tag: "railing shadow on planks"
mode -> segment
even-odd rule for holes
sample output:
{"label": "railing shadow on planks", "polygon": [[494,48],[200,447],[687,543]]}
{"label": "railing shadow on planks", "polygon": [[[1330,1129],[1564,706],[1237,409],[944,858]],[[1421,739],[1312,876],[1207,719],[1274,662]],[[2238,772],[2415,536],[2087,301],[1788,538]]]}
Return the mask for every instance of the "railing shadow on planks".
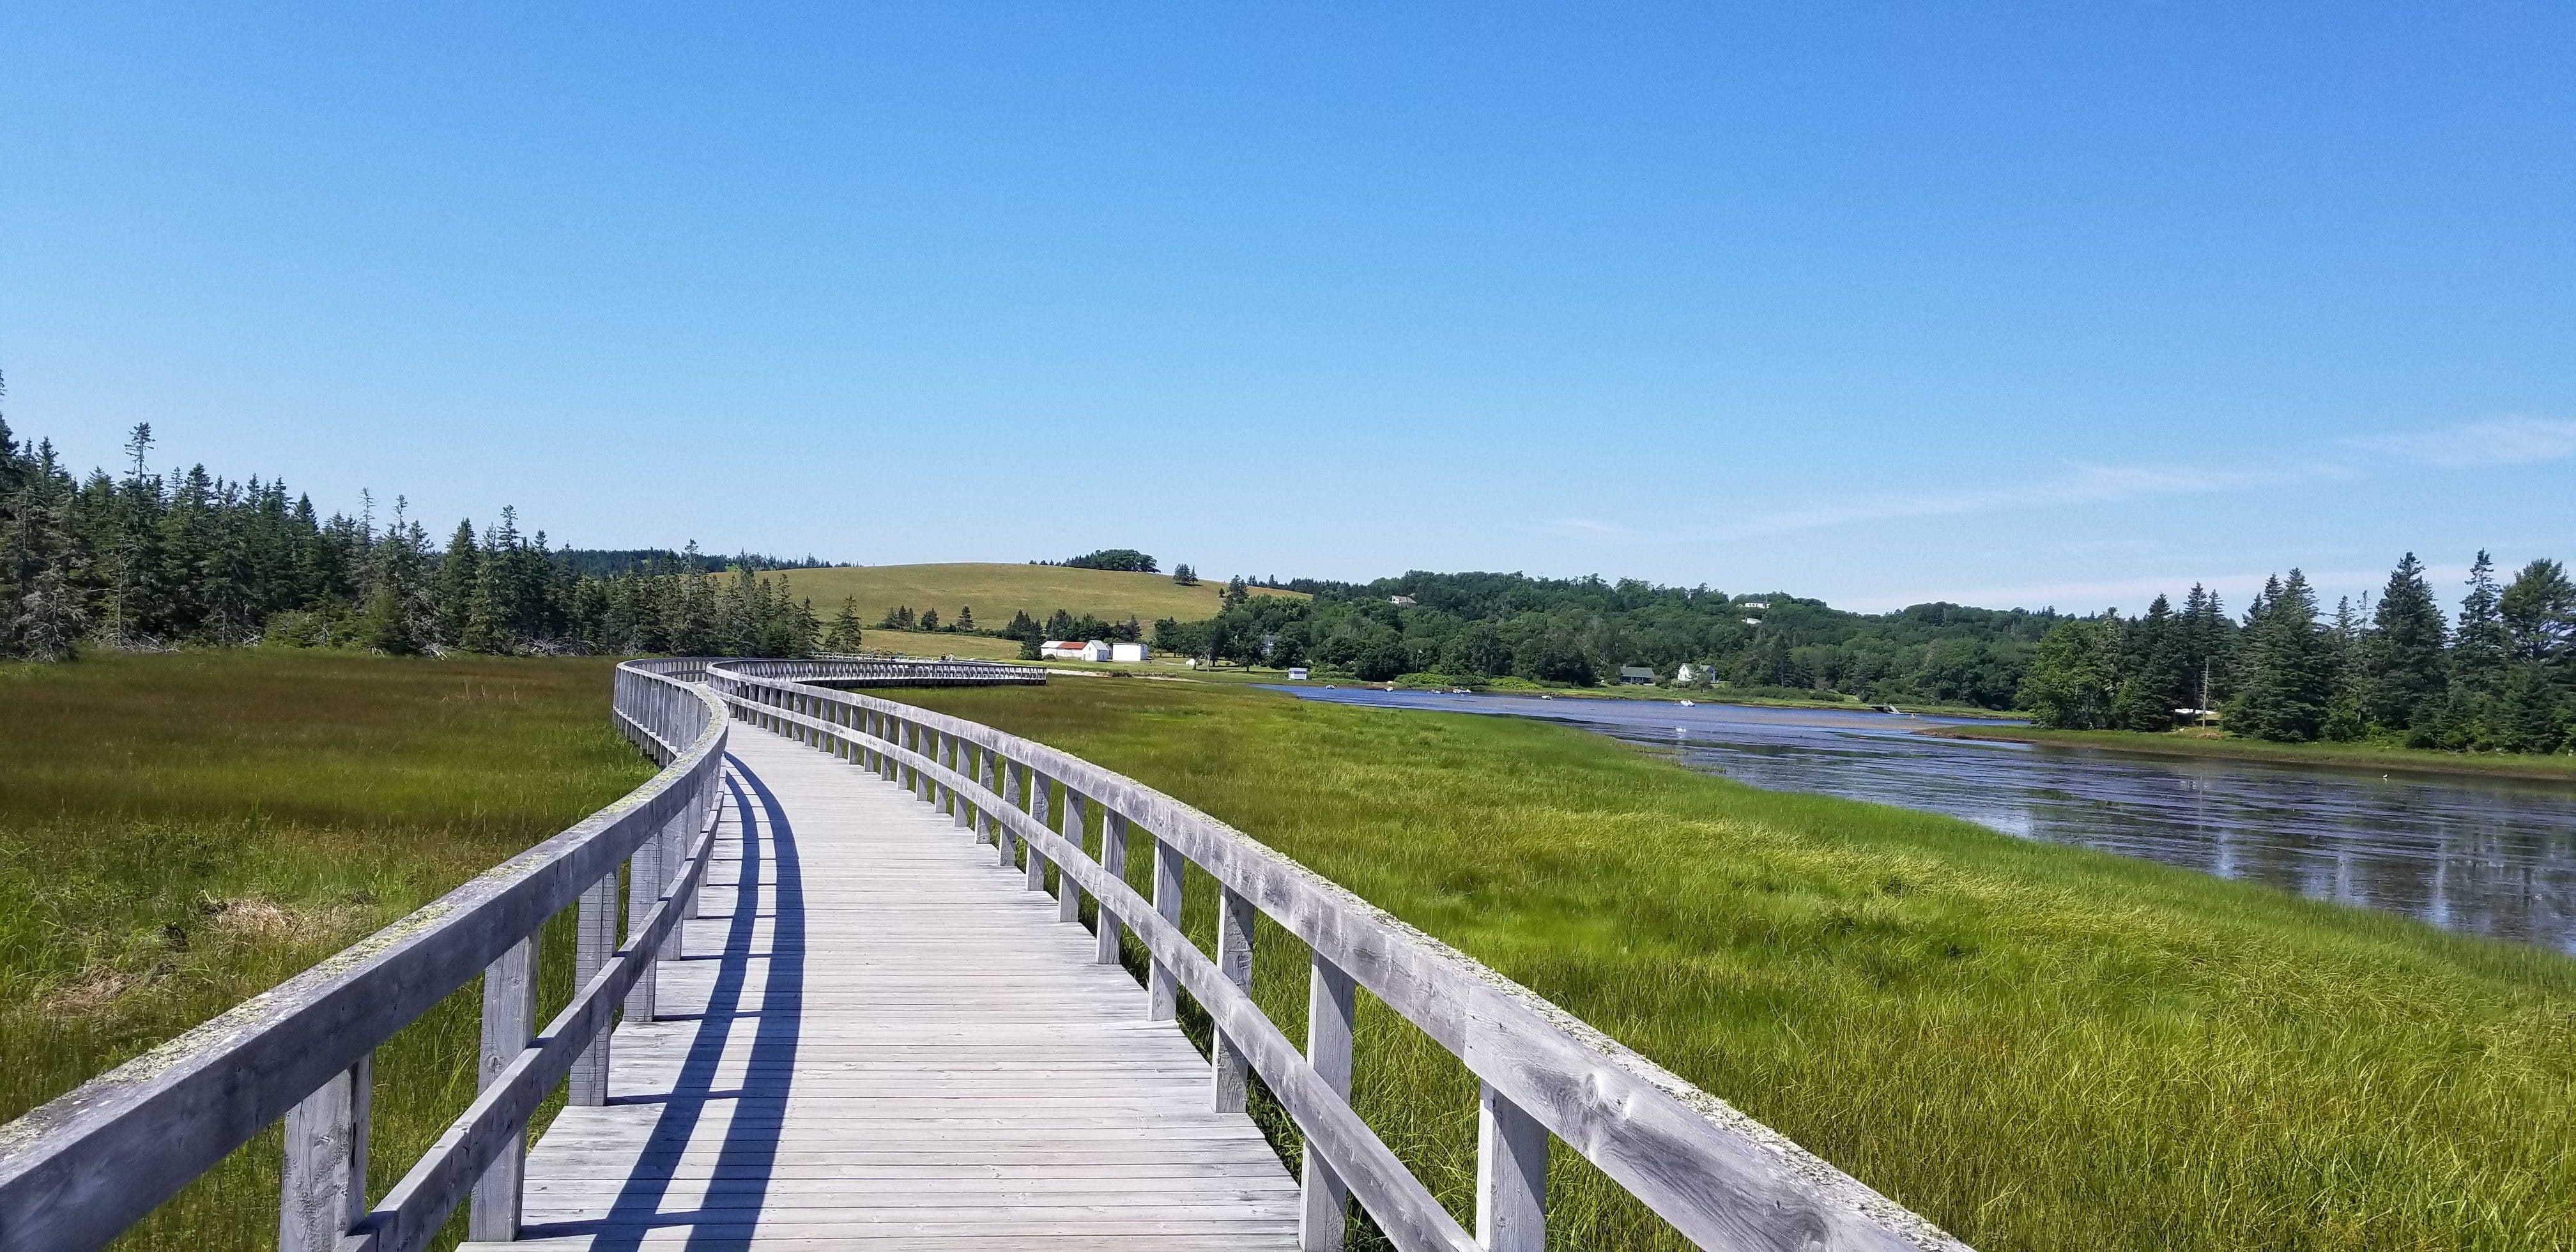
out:
{"label": "railing shadow on planks", "polygon": [[[308,971],[0,1129],[0,1249],[97,1248],[282,1116],[287,1124],[279,1246],[289,1252],[413,1252],[470,1196],[469,1237],[504,1241],[516,1236],[529,1117],[559,1082],[575,1104],[604,1099],[614,1016],[651,1019],[655,964],[671,951],[707,867],[729,720],[742,719],[875,771],[950,814],[1043,891],[1049,864],[1058,869],[1059,917],[1078,923],[1084,895],[1097,902],[1097,959],[1117,962],[1123,929],[1152,955],[1144,1012],[1168,1020],[1185,990],[1215,1024],[1212,1101],[1239,1108],[1258,1073],[1307,1142],[1301,1247],[1338,1248],[1353,1201],[1401,1248],[1530,1252],[1543,1246],[1549,1136],[1560,1139],[1701,1247],[1724,1249],[1965,1249],[1933,1225],[1517,985],[1209,816],[1136,782],[1030,740],[845,688],[1043,683],[1043,672],[986,662],[765,661],[682,658],[621,664],[613,700],[617,724],[665,769],[628,797]],[[1482,1083],[1475,1234],[1471,1238],[1348,1105],[1355,989],[1365,989],[1458,1058]],[[375,1206],[365,1204],[370,1058],[377,1045],[480,974],[484,976],[481,1083],[476,1101]],[[1300,1053],[1249,997],[1256,910],[1311,948],[1307,1047]],[[535,1021],[535,935],[550,916],[579,907],[574,1000],[540,1031]],[[1203,954],[1180,929],[1185,874],[1194,866],[1218,885],[1217,955]],[[1133,835],[1153,841],[1152,899],[1127,887],[1124,864]],[[627,866],[626,936],[617,939],[620,869]],[[1097,856],[1085,846],[1090,807],[1102,810]]]}

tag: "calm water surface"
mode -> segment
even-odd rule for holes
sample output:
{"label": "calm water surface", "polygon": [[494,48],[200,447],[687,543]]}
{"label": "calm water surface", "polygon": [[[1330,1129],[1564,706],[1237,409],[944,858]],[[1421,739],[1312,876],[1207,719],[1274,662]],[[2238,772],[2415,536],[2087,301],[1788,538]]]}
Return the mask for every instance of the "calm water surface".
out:
{"label": "calm water surface", "polygon": [[1955,815],[2016,836],[2095,848],[2286,888],[2310,896],[2402,913],[2448,929],[2528,941],[2576,954],[2576,787],[2123,755],[1927,738],[1910,732],[1953,719],[1705,704],[1398,692],[1360,688],[1282,687],[1303,698],[1387,707],[1515,715],[1563,722],[1635,742],[1669,747],[1692,766],[1768,789],[1814,792]]}

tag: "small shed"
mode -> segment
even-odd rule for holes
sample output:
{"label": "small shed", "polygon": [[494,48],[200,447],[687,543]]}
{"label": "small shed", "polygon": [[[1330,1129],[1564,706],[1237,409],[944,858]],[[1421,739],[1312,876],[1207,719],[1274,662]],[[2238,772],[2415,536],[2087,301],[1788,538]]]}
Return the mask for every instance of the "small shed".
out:
{"label": "small shed", "polygon": [[1291,681],[1306,681],[1309,677],[1309,668],[1300,666],[1293,666],[1287,668],[1287,678]]}
{"label": "small shed", "polygon": [[1630,665],[1621,667],[1619,671],[1619,684],[1624,685],[1652,685],[1655,681],[1654,671],[1647,667]]}
{"label": "small shed", "polygon": [[1141,663],[1147,660],[1150,654],[1150,646],[1140,642],[1118,642],[1111,645],[1111,660],[1124,663]]}

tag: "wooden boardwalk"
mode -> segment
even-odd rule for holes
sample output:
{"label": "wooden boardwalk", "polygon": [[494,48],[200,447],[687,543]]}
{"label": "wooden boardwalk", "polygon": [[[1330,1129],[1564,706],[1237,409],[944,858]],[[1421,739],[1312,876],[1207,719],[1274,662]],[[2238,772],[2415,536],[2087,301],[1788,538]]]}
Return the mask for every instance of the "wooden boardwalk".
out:
{"label": "wooden boardwalk", "polygon": [[521,1240],[471,1249],[757,1248],[962,1249],[1294,1249],[1299,1189],[1243,1113],[1212,1113],[1210,1066],[1168,1021],[1147,1021],[1144,989],[1120,969],[1093,963],[1094,939],[960,827],[872,773],[739,722],[734,728],[716,856],[681,960],[661,965],[661,1020],[615,1030],[608,1103],[564,1109],[529,1155]]}

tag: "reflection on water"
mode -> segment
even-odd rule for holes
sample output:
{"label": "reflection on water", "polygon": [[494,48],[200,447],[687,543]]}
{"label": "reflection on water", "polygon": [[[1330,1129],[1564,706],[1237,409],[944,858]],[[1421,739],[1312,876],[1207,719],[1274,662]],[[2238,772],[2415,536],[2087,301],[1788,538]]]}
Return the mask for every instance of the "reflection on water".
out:
{"label": "reflection on water", "polygon": [[1300,687],[1282,688],[1302,697],[1379,706],[1528,716],[1569,723],[1627,740],[1671,747],[1688,764],[1765,788],[1822,793],[1959,816],[2016,836],[2089,847],[2281,886],[2308,896],[2403,913],[2448,929],[2525,940],[2576,953],[2576,787],[2120,755],[1926,738],[1910,732],[1950,720],[1835,711]]}

